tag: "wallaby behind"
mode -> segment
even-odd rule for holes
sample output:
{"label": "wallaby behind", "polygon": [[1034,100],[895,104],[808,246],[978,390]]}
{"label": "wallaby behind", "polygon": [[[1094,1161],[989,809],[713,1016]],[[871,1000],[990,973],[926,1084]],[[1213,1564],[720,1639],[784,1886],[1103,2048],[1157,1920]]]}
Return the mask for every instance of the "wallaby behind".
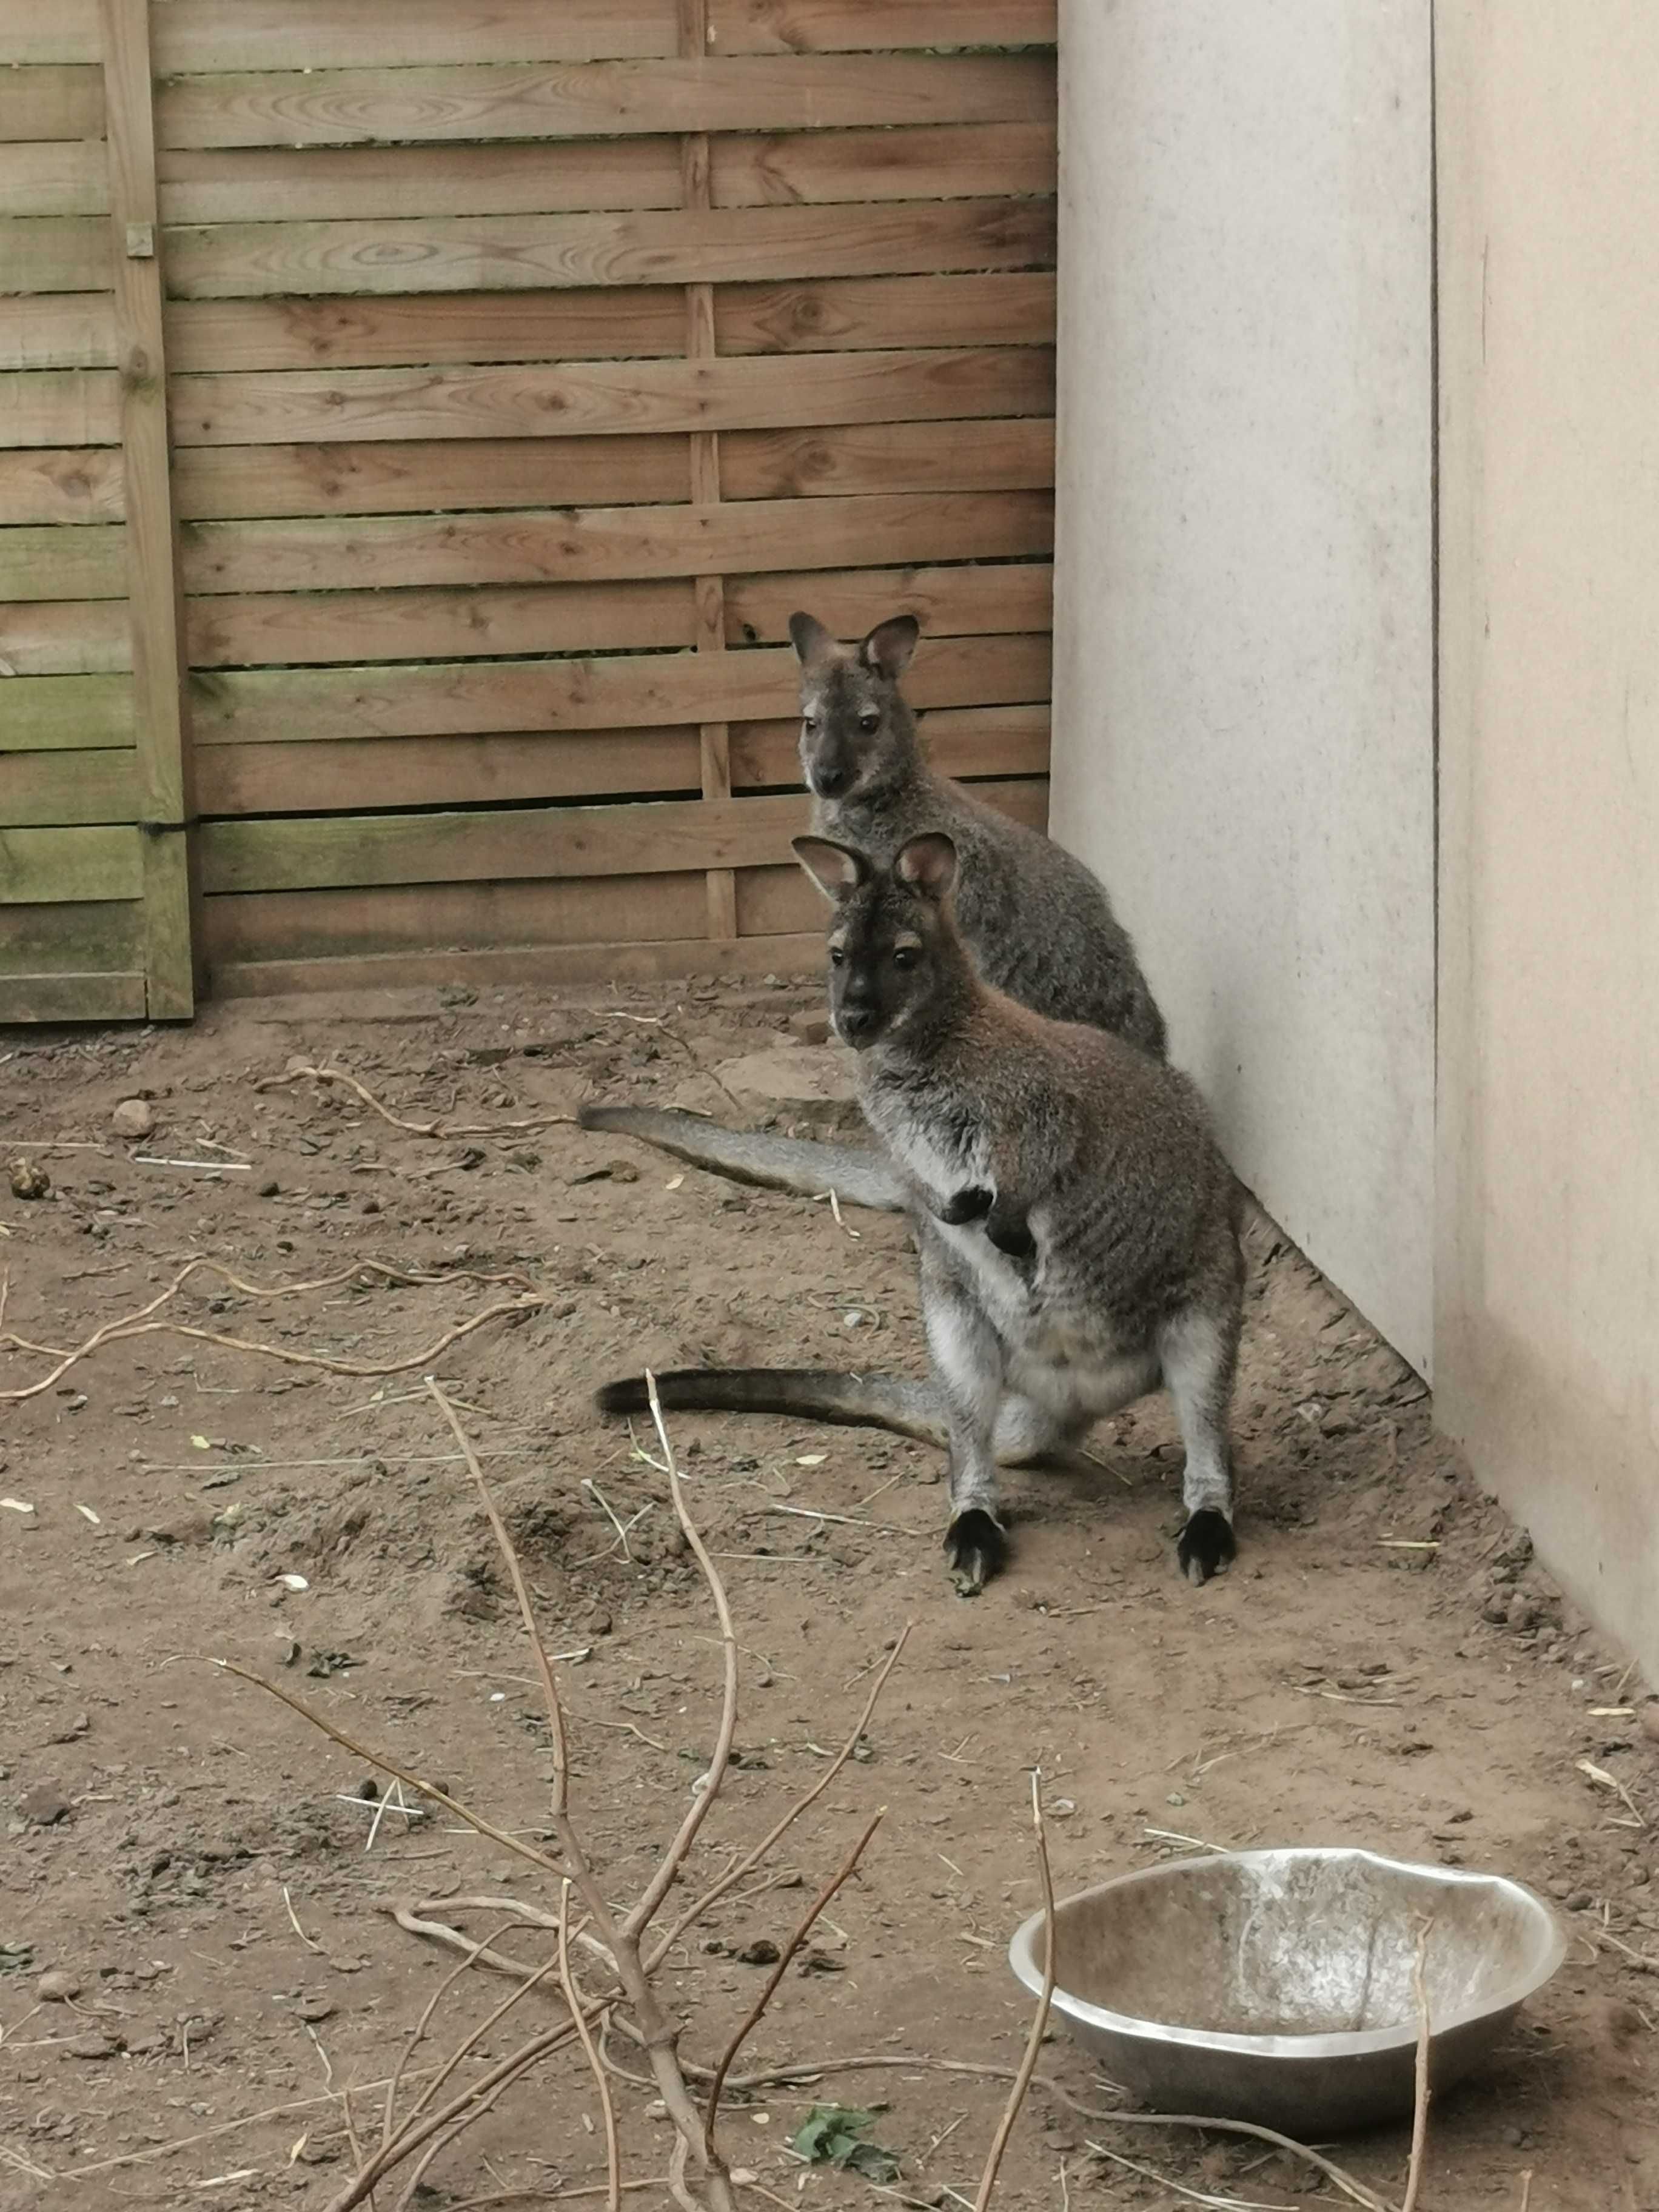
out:
{"label": "wallaby behind", "polygon": [[[914,653],[920,626],[908,614],[886,620],[855,646],[841,645],[811,615],[795,613],[789,628],[801,665],[801,760],[817,834],[851,844],[883,868],[911,838],[931,830],[948,834],[962,861],[957,921],[973,960],[988,981],[1036,1012],[1120,1034],[1160,1058],[1165,1050],[1164,1026],[1132,945],[1097,878],[1060,845],[985,804],[928,765],[899,682]],[[675,1109],[589,1105],[580,1110],[582,1126],[631,1133],[697,1165],[767,1187],[818,1194],[831,1188],[850,1201],[896,1211],[906,1202],[901,1181],[887,1161],[860,1148],[813,1145],[761,1133],[732,1133]]]}
{"label": "wallaby behind", "polygon": [[[801,1413],[944,1437],[951,1456],[947,1551],[959,1589],[975,1592],[1005,1556],[995,1468],[1047,1458],[1079,1440],[1096,1420],[1161,1385],[1173,1396],[1187,1451],[1178,1558],[1184,1573],[1200,1583],[1233,1556],[1231,1459],[1227,1420],[1241,1322],[1243,1280],[1235,1179],[1215,1145],[1200,1099],[1188,1079],[1123,1038],[1034,1014],[976,974],[952,912],[959,855],[950,836],[927,832],[906,842],[887,866],[832,840],[798,839],[798,856],[836,904],[829,939],[832,1018],[838,1035],[858,1052],[863,1109],[902,1178],[921,1258],[921,1299],[933,1373],[930,1383],[799,1371],[689,1370],[658,1378],[664,1406]],[[605,1412],[637,1412],[646,1401],[642,1380],[611,1384],[599,1397]]]}

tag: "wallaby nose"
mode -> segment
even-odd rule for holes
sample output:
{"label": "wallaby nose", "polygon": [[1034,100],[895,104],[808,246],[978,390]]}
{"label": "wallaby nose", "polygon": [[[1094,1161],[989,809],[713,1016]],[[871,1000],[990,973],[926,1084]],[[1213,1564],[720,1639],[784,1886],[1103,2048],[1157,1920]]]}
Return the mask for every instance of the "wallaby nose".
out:
{"label": "wallaby nose", "polygon": [[871,1033],[877,1025],[878,1016],[876,1008],[843,1003],[837,1014],[837,1024],[844,1041],[850,1044]]}
{"label": "wallaby nose", "polygon": [[851,769],[842,767],[817,767],[812,772],[811,781],[816,794],[821,798],[832,799],[842,795],[852,783]]}

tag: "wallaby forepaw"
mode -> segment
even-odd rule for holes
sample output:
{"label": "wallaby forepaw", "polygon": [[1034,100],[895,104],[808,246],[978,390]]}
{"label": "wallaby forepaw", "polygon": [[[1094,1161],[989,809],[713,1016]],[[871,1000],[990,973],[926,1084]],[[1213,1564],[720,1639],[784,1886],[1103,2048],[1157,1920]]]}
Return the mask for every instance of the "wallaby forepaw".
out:
{"label": "wallaby forepaw", "polygon": [[937,1212],[938,1219],[949,1225],[963,1225],[983,1219],[992,1210],[994,1198],[991,1191],[981,1186],[969,1186],[951,1194],[939,1204]]}
{"label": "wallaby forepaw", "polygon": [[1225,1568],[1237,1554],[1237,1544],[1231,1524],[1226,1515],[1216,1509],[1204,1508],[1192,1513],[1177,1537],[1177,1558],[1183,1574],[1195,1586],[1200,1586]]}
{"label": "wallaby forepaw", "polygon": [[991,1514],[983,1509],[971,1507],[956,1516],[946,1530],[944,1543],[952,1581],[959,1595],[974,1597],[981,1593],[987,1580],[998,1572],[1006,1560],[1008,1547],[1004,1531]]}

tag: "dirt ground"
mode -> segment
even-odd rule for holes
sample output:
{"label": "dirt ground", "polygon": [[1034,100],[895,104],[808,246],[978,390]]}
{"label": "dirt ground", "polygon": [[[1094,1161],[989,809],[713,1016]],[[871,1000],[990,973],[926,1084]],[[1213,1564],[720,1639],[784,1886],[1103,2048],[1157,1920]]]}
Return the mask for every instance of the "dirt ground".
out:
{"label": "dirt ground", "polygon": [[[717,1717],[720,1657],[709,1604],[651,1467],[589,1408],[593,1385],[649,1361],[917,1365],[913,1271],[902,1223],[750,1192],[574,1127],[434,1140],[308,1080],[261,1091],[296,1055],[349,1069],[401,1116],[497,1124],[568,1110],[587,1093],[723,1108],[706,1069],[777,1039],[814,992],[703,985],[679,995],[446,994],[211,1009],[191,1032],[13,1033],[0,1041],[0,1152],[46,1170],[47,1195],[0,1195],[6,1333],[66,1347],[156,1297],[191,1256],[213,1256],[258,1286],[334,1279],[280,1300],[201,1272],[153,1317],[398,1375],[350,1377],[161,1330],[117,1339],[0,1416],[0,2203],[35,2207],[324,2207],[350,2171],[339,2088],[383,2081],[455,1957],[390,1917],[400,1903],[483,1936],[501,1917],[443,1899],[552,1896],[548,1881],[429,1802],[416,1820],[363,1802],[369,1768],[263,1692],[199,1662],[234,1659],[524,1836],[544,1832],[550,1738],[486,1522],[420,1376],[429,1364],[461,1404],[539,1600],[572,1714],[574,1804],[613,1899],[635,1895],[691,1799]],[[1167,1406],[1154,1401],[1100,1433],[1100,1478],[1012,1478],[1015,1563],[975,1603],[948,1587],[939,1455],[880,1436],[732,1418],[675,1421],[692,1506],[727,1579],[743,1655],[740,1753],[693,1868],[709,1880],[823,1769],[904,1623],[914,1626],[863,1747],[779,1851],[788,1885],[734,1893],[664,1973],[691,2057],[707,2059],[759,1990],[765,1957],[877,1808],[886,1819],[760,2027],[738,2069],[863,2055],[1012,2065],[1030,2014],[1003,1950],[1036,1901],[1027,1770],[1042,1765],[1060,1891],[1207,1844],[1335,1841],[1520,1876],[1558,1899],[1575,1937],[1567,1965],[1477,2077],[1434,2110],[1420,2212],[1655,2212],[1659,2206],[1658,1985],[1626,1954],[1659,1954],[1659,1758],[1623,1657],[1589,1634],[1433,1430],[1423,1389],[1292,1249],[1259,1228],[1239,1397],[1241,1558],[1231,1574],[1196,1592],[1174,1570],[1179,1455]],[[787,2146],[814,2098],[871,2106],[912,2203],[969,2205],[1005,2091],[1000,2080],[900,2063],[730,2100],[727,2154],[790,2204],[873,2203],[870,2181],[799,2163]],[[1332,2187],[1256,2142],[1089,2121],[1037,2087],[1004,2166],[1005,2206],[1327,2205]],[[563,2055],[433,2166],[416,2202],[436,2211],[502,2190],[590,2189],[605,2173],[591,2077]],[[670,2132],[641,2094],[620,2091],[627,2173],[662,2175]],[[1404,2190],[1407,2131],[1391,2129],[1335,2153],[1395,2204]],[[440,2051],[506,1988],[474,1973],[434,2023]],[[1087,2059],[1057,2035],[1043,2067],[1085,2104],[1105,2101]],[[524,1282],[549,1301],[427,1350]],[[510,2049],[514,2021],[557,2016],[537,1992],[465,2063]],[[0,1350],[0,1389],[31,1384],[52,1361]],[[149,1100],[154,1133],[118,1137],[112,1109]],[[353,2102],[358,2134],[379,2136],[379,2091]],[[349,1279],[370,1261],[438,1280]]]}

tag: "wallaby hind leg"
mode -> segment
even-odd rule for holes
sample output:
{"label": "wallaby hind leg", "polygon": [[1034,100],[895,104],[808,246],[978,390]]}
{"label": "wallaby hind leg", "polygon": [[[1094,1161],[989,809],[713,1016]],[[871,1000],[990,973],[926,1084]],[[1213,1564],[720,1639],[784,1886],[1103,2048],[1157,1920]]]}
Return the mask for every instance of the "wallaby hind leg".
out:
{"label": "wallaby hind leg", "polygon": [[997,1427],[1002,1396],[1003,1350],[994,1329],[981,1309],[924,1251],[922,1284],[924,1318],[934,1379],[945,1415],[949,1438],[951,1521],[944,1543],[955,1585],[963,1595],[975,1595],[1006,1560],[1007,1546],[999,1512]]}
{"label": "wallaby hind leg", "polygon": [[1233,1488],[1228,1413],[1237,1358],[1238,1330],[1237,1316],[1222,1316],[1191,1308],[1166,1327],[1159,1341],[1164,1381],[1174,1401],[1186,1451],[1182,1496],[1188,1515],[1177,1540],[1178,1563],[1189,1581],[1200,1585],[1232,1560],[1237,1548],[1232,1526]]}

